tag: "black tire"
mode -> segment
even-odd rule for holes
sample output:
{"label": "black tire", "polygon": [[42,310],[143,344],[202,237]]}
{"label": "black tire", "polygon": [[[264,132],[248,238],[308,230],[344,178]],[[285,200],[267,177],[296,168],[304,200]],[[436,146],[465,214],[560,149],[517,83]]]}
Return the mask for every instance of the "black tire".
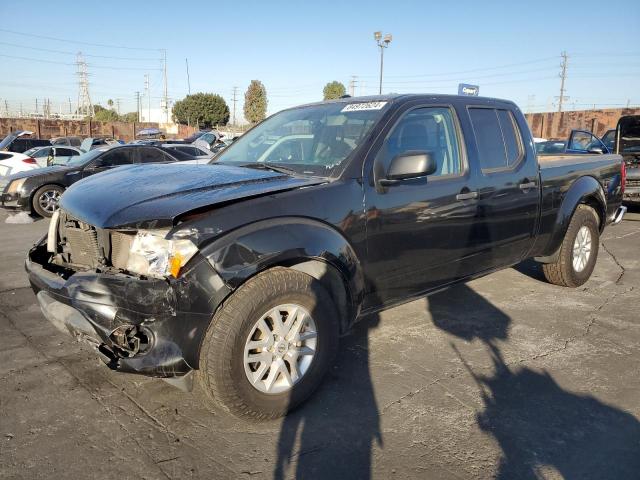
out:
{"label": "black tire", "polygon": [[32,201],[32,207],[34,212],[42,217],[48,218],[52,216],[54,212],[58,208],[56,204],[56,208],[50,210],[45,208],[41,203],[41,197],[46,194],[53,195],[58,195],[58,198],[64,192],[64,188],[57,185],[44,185],[37,190],[33,196]]}
{"label": "black tire", "polygon": [[[548,282],[556,285],[570,287],[574,288],[583,285],[590,277],[596,264],[599,247],[599,219],[597,214],[593,208],[586,205],[579,205],[574,213],[560,248],[559,254],[556,262],[543,265],[543,269],[544,275]],[[591,252],[588,260],[585,266],[581,271],[577,271],[574,267],[573,262],[573,249],[578,233],[582,227],[587,227],[591,236]]]}
{"label": "black tire", "polygon": [[[305,273],[278,267],[256,275],[232,294],[215,315],[205,335],[200,353],[200,361],[197,378],[208,402],[237,416],[260,420],[273,419],[284,415],[307,399],[319,385],[334,359],[339,344],[339,326],[337,309],[326,291],[318,281]],[[251,384],[244,371],[244,352],[245,344],[257,321],[269,310],[281,304],[296,304],[305,308],[313,318],[317,332],[317,343],[313,359],[306,372],[288,392],[270,394],[261,392]]]}

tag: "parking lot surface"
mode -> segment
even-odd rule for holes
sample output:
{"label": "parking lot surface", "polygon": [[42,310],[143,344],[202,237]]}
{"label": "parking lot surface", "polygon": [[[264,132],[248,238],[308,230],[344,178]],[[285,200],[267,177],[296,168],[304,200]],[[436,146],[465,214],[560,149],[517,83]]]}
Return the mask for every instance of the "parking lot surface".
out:
{"label": "parking lot surface", "polygon": [[637,298],[640,288],[640,213],[630,213],[621,225],[606,229],[593,278],[575,291],[545,283],[536,264],[527,263],[390,310],[360,322],[344,340],[337,363],[318,392],[307,403],[283,420],[252,424],[204,407],[197,393],[182,393],[160,380],[111,372],[99,362],[90,349],[61,334],[43,318],[21,264],[30,245],[46,232],[48,221],[22,225],[8,225],[2,212],[0,222],[0,478],[140,478],[157,479],[192,478],[427,478],[431,479],[502,478],[640,478],[640,322]]}

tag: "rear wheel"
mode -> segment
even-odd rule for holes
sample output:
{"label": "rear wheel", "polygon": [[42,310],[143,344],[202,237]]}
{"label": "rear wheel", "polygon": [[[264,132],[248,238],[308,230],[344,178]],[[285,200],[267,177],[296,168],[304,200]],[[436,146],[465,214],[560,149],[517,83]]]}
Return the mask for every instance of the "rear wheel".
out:
{"label": "rear wheel", "polygon": [[282,416],[308,398],[321,382],[335,355],[338,344],[338,318],[336,309],[328,294],[319,282],[307,274],[283,268],[276,268],[258,275],[237,290],[216,314],[206,334],[200,355],[199,381],[209,400],[238,416],[259,419],[269,419]]}
{"label": "rear wheel", "polygon": [[562,286],[577,287],[583,284],[590,278],[596,263],[599,246],[599,219],[594,209],[586,205],[579,205],[572,218],[560,248],[559,254],[556,262],[543,265],[543,271],[546,279],[551,283]]}
{"label": "rear wheel", "polygon": [[46,185],[39,188],[35,193],[33,197],[32,204],[33,210],[39,215],[43,217],[51,217],[58,208],[60,198],[65,189],[57,185]]}

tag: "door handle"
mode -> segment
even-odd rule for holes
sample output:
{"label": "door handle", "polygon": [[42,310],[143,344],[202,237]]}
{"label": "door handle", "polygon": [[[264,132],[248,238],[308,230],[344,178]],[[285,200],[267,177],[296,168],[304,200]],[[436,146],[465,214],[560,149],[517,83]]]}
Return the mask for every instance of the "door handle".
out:
{"label": "door handle", "polygon": [[524,191],[535,188],[537,186],[536,182],[524,182],[526,183],[521,183],[519,186],[520,189]]}
{"label": "door handle", "polygon": [[475,199],[478,198],[478,192],[476,191],[468,191],[470,192],[460,193],[456,195],[456,199],[460,201],[465,200]]}

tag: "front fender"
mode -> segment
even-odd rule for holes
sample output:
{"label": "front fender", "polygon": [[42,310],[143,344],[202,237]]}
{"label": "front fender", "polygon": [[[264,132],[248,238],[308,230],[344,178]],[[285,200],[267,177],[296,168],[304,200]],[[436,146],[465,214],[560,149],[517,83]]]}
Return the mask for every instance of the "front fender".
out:
{"label": "front fender", "polygon": [[228,286],[234,290],[255,274],[275,266],[289,266],[310,260],[326,262],[337,270],[344,280],[348,295],[354,309],[361,303],[364,292],[364,277],[361,264],[351,244],[340,232],[328,224],[302,217],[282,217],[258,221],[240,228],[216,240],[202,249],[201,252]]}
{"label": "front fender", "polygon": [[600,218],[600,229],[604,227],[606,219],[606,207],[607,203],[603,188],[599,182],[594,177],[588,176],[584,176],[577,179],[570,187],[563,199],[555,220],[550,238],[544,250],[544,255],[551,258],[558,252],[567,230],[572,217],[579,204],[586,204],[592,206],[596,211]]}

